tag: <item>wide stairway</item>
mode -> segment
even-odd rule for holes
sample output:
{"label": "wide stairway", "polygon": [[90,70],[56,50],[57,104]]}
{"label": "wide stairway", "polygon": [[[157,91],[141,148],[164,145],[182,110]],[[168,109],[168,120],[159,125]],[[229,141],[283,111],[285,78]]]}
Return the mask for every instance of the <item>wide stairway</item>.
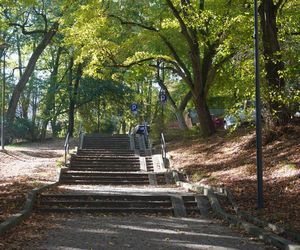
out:
{"label": "wide stairway", "polygon": [[[146,159],[135,154],[134,150],[130,149],[130,144],[128,135],[105,136],[95,135],[91,136],[85,136],[83,143],[83,149],[78,150],[77,154],[71,156],[70,167],[61,171],[60,182],[66,184],[80,184],[127,185],[142,185],[157,184],[161,185],[166,184],[166,180],[165,173],[159,173],[147,172],[147,163],[150,169],[153,169],[152,163],[148,158],[148,164]],[[145,168],[145,172],[141,167],[144,162]]]}
{"label": "wide stairway", "polygon": [[138,144],[138,140],[127,135],[117,135],[109,136],[97,135],[85,135],[82,144],[82,148],[77,150],[76,154],[71,155],[70,163],[68,167],[61,170],[59,182],[59,186],[54,189],[49,190],[39,195],[36,206],[36,210],[44,212],[93,212],[126,213],[130,212],[139,213],[150,213],[174,215],[183,217],[206,214],[208,210],[208,200],[203,196],[188,192],[183,189],[175,187],[171,173],[165,169],[162,162],[161,155],[152,155],[148,148],[143,148]]}

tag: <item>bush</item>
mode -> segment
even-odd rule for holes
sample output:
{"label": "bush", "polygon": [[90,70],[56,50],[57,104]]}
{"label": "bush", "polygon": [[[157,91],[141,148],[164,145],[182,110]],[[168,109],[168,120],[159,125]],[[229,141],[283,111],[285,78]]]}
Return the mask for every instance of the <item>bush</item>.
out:
{"label": "bush", "polygon": [[7,138],[8,143],[12,143],[13,140],[28,140],[33,141],[37,139],[38,133],[38,128],[31,120],[23,118],[16,118],[13,123],[11,126],[11,124],[7,124],[6,128],[7,128],[6,138]]}

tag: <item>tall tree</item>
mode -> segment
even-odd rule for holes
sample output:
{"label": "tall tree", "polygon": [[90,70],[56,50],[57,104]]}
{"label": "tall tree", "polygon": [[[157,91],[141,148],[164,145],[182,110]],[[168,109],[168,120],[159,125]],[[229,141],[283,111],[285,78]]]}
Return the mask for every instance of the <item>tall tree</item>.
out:
{"label": "tall tree", "polygon": [[[44,139],[46,135],[47,126],[50,120],[52,120],[55,116],[55,95],[57,90],[59,65],[62,52],[63,48],[59,46],[56,50],[56,54],[54,56],[53,54],[52,63],[52,68],[49,80],[49,84],[47,90],[45,98],[45,102],[43,110],[43,114],[44,118],[42,125],[41,135],[41,139]],[[54,135],[55,137],[55,124],[53,124],[52,129]]]}
{"label": "tall tree", "polygon": [[83,64],[81,63],[78,64],[77,67],[75,74],[75,79],[73,84],[73,75],[74,59],[75,58],[71,57],[70,62],[69,82],[69,99],[70,97],[69,106],[68,126],[68,132],[70,137],[73,137],[74,132],[75,112],[77,100],[79,84],[82,76],[83,70]]}
{"label": "tall tree", "polygon": [[[135,26],[133,33],[136,33],[138,28],[146,30],[156,34],[164,45],[169,50],[168,56],[157,55],[156,58],[163,59],[170,69],[182,78],[191,92],[193,101],[199,117],[201,129],[204,136],[208,136],[214,133],[215,129],[210,114],[207,103],[207,97],[217,72],[221,65],[232,57],[234,53],[233,49],[235,45],[230,46],[227,40],[232,26],[240,21],[235,13],[234,19],[230,17],[232,7],[231,3],[223,7],[228,8],[220,15],[215,5],[213,10],[204,7],[204,0],[196,1],[179,1],[165,0],[165,4],[154,2],[148,5],[139,12],[131,11],[127,16],[123,13],[117,12],[108,16],[119,20],[122,25],[126,25],[130,27]],[[127,6],[126,1],[122,1],[119,6],[123,11],[127,7],[132,9],[132,5],[129,1]],[[147,58],[145,53],[140,53],[142,56],[139,61],[144,61],[153,59],[153,55]],[[154,14],[153,8],[160,8],[160,14]]]}
{"label": "tall tree", "polygon": [[[24,72],[19,81],[15,87],[11,98],[9,103],[9,107],[7,111],[7,118],[11,121],[13,121],[15,117],[16,110],[21,94],[25,87],[29,79],[33,72],[37,62],[40,56],[44,50],[49,44],[56,33],[59,25],[56,21],[51,27],[49,30],[44,30],[42,39],[32,54],[26,67]],[[25,34],[26,34],[26,30],[25,33],[23,32]]]}
{"label": "tall tree", "polygon": [[277,17],[279,9],[287,2],[283,0],[278,0],[276,4],[273,0],[262,0],[259,9],[262,33],[263,50],[264,60],[264,65],[266,73],[265,77],[268,91],[269,93],[268,100],[269,108],[268,110],[270,114],[271,119],[267,121],[273,125],[277,123],[284,124],[288,122],[290,117],[287,107],[283,100],[285,89],[285,80],[283,74],[285,68],[279,41],[278,32]]}
{"label": "tall tree", "polygon": [[20,3],[7,3],[2,5],[3,11],[1,16],[5,19],[9,26],[18,28],[23,35],[36,38],[41,37],[36,47],[34,46],[32,54],[25,69],[20,76],[20,78],[13,91],[7,112],[7,116],[8,120],[13,121],[15,117],[18,102],[22,93],[26,86],[26,85],[34,70],[37,62],[39,58],[54,36],[57,32],[59,25],[58,21],[53,19],[53,13],[48,9],[51,7],[51,3],[45,0],[39,2],[32,1],[32,2],[21,1]]}

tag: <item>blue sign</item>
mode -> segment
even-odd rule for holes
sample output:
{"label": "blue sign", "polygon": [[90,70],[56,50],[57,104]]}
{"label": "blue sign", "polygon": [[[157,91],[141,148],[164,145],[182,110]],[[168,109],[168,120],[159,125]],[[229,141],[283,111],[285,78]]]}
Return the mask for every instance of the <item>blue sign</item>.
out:
{"label": "blue sign", "polygon": [[160,91],[159,96],[159,98],[162,103],[166,103],[167,101],[167,96],[165,92],[164,91]]}
{"label": "blue sign", "polygon": [[134,103],[132,104],[131,104],[130,108],[132,112],[137,112],[138,108],[138,105]]}

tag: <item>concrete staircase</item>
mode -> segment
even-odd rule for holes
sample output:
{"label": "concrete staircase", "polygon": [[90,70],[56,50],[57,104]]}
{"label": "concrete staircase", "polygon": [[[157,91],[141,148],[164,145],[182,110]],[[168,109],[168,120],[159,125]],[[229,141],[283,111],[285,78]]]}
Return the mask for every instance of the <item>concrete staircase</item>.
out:
{"label": "concrete staircase", "polygon": [[[184,192],[177,192],[173,186],[167,190],[163,185],[175,183],[172,178],[163,167],[159,168],[159,172],[156,171],[151,155],[145,154],[144,150],[137,149],[138,147],[131,142],[138,142],[126,135],[105,136],[101,135],[88,135],[83,138],[82,149],[78,149],[76,154],[71,155],[70,163],[68,167],[61,170],[59,183],[63,186],[68,186],[67,190],[58,193],[54,192],[45,194],[40,194],[37,203],[36,210],[43,212],[96,212],[127,213],[131,212],[138,213],[154,213],[181,216],[183,217],[207,213],[208,202],[206,198],[201,196],[196,196],[192,193]],[[81,186],[89,186],[91,191],[80,189]]]}
{"label": "concrete staircase", "polygon": [[93,184],[102,185],[163,185],[167,183],[167,178],[164,173],[148,173],[148,172],[153,172],[153,165],[152,158],[148,156],[144,158],[145,166],[145,170],[141,169],[141,160],[139,156],[135,154],[135,150],[130,148],[130,141],[129,137],[125,135],[111,136],[105,136],[96,135],[92,136],[84,136],[83,149],[78,150],[77,154],[71,155],[70,163],[68,168],[62,169],[60,177],[60,183],[65,184],[82,184],[89,185]]}
{"label": "concrete staircase", "polygon": [[64,194],[47,194],[39,196],[38,207],[39,211],[46,212],[99,212],[122,213],[134,212],[135,213],[156,213],[181,216],[188,216],[199,215],[200,211],[205,214],[207,209],[203,206],[199,197],[191,195],[180,196],[174,195],[142,194]]}

